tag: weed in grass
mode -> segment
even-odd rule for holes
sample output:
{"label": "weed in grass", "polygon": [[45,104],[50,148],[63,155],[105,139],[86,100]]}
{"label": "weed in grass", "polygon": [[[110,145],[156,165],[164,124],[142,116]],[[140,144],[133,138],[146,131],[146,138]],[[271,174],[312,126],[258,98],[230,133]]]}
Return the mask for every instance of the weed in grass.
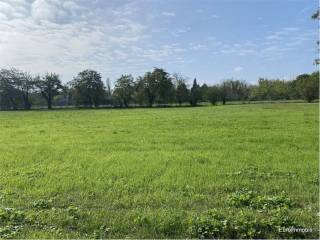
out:
{"label": "weed in grass", "polygon": [[251,190],[246,189],[242,189],[240,190],[235,192],[230,195],[227,200],[230,205],[236,207],[247,207],[257,209],[264,209],[266,210],[276,208],[283,208],[281,207],[289,208],[293,206],[293,204],[291,200],[287,197],[286,197],[284,193],[282,195],[272,196],[262,196]]}
{"label": "weed in grass", "polygon": [[26,221],[26,217],[24,213],[21,211],[11,208],[0,208],[0,238],[14,238],[23,227]]}
{"label": "weed in grass", "polygon": [[189,223],[189,236],[193,238],[209,239],[216,238],[223,238],[252,239],[271,238],[271,236],[279,238],[306,238],[314,236],[314,233],[310,232],[281,232],[281,229],[285,228],[306,229],[302,225],[297,223],[295,219],[290,214],[287,209],[276,209],[271,211],[266,215],[256,212],[251,212],[240,210],[240,212],[234,213],[229,213],[227,216],[217,212],[217,210],[210,210],[200,214],[193,218]]}
{"label": "weed in grass", "polygon": [[34,202],[33,202],[32,206],[36,209],[40,210],[43,209],[47,209],[51,208],[52,203],[52,199],[47,200],[43,199],[40,199],[38,200]]}
{"label": "weed in grass", "polygon": [[184,229],[184,220],[180,214],[173,212],[168,212],[164,214],[166,214],[166,217],[161,218],[159,221],[158,227],[157,228],[159,232],[160,233],[167,237],[174,236],[176,236],[182,233]]}
{"label": "weed in grass", "polygon": [[74,206],[69,206],[68,208],[64,210],[64,218],[61,225],[63,226],[61,227],[68,229],[72,231],[76,231],[78,228],[80,219],[83,220],[82,218],[84,218],[84,214],[82,214],[78,207]]}
{"label": "weed in grass", "polygon": [[109,229],[106,225],[102,225],[98,230],[94,230],[92,238],[93,237],[95,239],[104,239],[108,238],[108,236],[110,232],[110,227]]}
{"label": "weed in grass", "polygon": [[279,179],[293,179],[298,177],[299,175],[298,173],[294,172],[270,170],[262,170],[260,169],[256,166],[249,166],[239,171],[228,173],[227,172],[226,176],[231,177],[240,177],[246,179],[250,179],[251,181],[255,181],[258,179],[262,180]]}
{"label": "weed in grass", "polygon": [[191,237],[196,238],[207,239],[218,238],[227,237],[225,236],[228,231],[229,225],[228,227],[228,222],[223,215],[219,213],[215,210],[211,210],[207,212],[199,215],[192,219],[190,223],[189,234],[190,232]]}

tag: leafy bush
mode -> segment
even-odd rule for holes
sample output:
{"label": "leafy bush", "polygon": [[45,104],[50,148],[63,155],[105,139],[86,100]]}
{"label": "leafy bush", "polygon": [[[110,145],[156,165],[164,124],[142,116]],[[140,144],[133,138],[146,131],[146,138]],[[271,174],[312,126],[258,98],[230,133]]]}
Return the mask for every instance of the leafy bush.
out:
{"label": "leafy bush", "polygon": [[259,219],[253,214],[249,214],[241,211],[239,215],[236,216],[232,224],[233,232],[233,237],[235,238],[239,238],[243,239],[243,238],[247,239],[260,238],[264,238],[266,233],[269,229],[268,224],[267,224]]}
{"label": "leafy bush", "polygon": [[289,208],[293,206],[293,204],[291,200],[283,194],[282,195],[274,196],[268,197],[270,196],[261,196],[256,193],[256,192],[250,190],[244,189],[240,189],[242,190],[237,191],[229,196],[227,201],[231,205],[237,207],[247,207],[257,209],[271,209],[285,207],[285,208]]}
{"label": "leafy bush", "polygon": [[0,208],[0,238],[11,238],[15,237],[18,232],[22,229],[25,222],[26,222],[26,218],[25,214],[21,211],[16,210],[12,208]]}
{"label": "leafy bush", "polygon": [[210,210],[210,211],[195,217],[191,222],[191,226],[189,230],[191,237],[202,238],[200,239],[219,238],[224,237],[225,233],[229,231],[225,230],[228,229],[228,222],[223,215],[214,210]]}
{"label": "leafy bush", "polygon": [[253,239],[260,238],[272,238],[276,237],[283,238],[303,238],[312,237],[312,233],[300,232],[281,232],[280,230],[284,228],[305,229],[302,225],[298,224],[292,215],[288,211],[287,209],[282,209],[274,209],[269,212],[263,212],[263,214],[246,210],[242,210],[236,214],[232,212],[225,216],[215,210],[211,210],[196,216],[189,223],[189,236],[193,238],[209,239],[210,238]]}
{"label": "leafy bush", "polygon": [[264,196],[257,196],[253,199],[252,206],[255,208],[270,209],[275,208],[279,208],[283,207],[288,208],[293,206],[293,205],[292,201],[288,198],[282,195],[278,195],[280,196],[274,196],[270,197]]}
{"label": "leafy bush", "polygon": [[256,196],[256,193],[252,191],[250,191],[246,189],[243,189],[231,194],[228,198],[228,200],[227,200],[230,205],[237,207],[248,207],[252,206],[252,202],[253,203]]}

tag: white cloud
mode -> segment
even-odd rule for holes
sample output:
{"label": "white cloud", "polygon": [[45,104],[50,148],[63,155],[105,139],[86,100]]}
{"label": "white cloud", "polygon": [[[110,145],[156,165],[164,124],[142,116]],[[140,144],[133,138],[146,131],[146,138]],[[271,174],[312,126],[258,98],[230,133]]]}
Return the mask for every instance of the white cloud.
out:
{"label": "white cloud", "polygon": [[1,18],[6,20],[16,18],[22,18],[28,15],[29,11],[28,9],[28,5],[27,1],[23,0],[10,0],[4,1],[6,0],[0,0],[0,12],[2,17]]}
{"label": "white cloud", "polygon": [[243,67],[239,66],[236,67],[232,70],[235,72],[239,72],[243,71]]}
{"label": "white cloud", "polygon": [[212,14],[208,17],[211,19],[215,19],[219,18],[219,16],[215,14]]}
{"label": "white cloud", "polygon": [[174,12],[162,12],[161,14],[164,16],[173,17],[176,15]]}
{"label": "white cloud", "polygon": [[184,49],[180,48],[179,48],[178,44],[173,44],[169,45],[164,45],[160,46],[155,49],[147,49],[143,50],[143,52],[140,56],[150,60],[157,61],[162,61],[166,58],[177,53],[185,51]]}
{"label": "white cloud", "polygon": [[152,61],[161,61],[174,60],[183,49],[175,44],[152,44],[150,40],[151,36],[147,26],[147,22],[140,23],[135,17],[138,12],[137,8],[131,4],[101,9],[89,8],[82,1],[70,0],[66,1],[60,0],[35,0],[31,2],[27,0],[0,1],[0,68],[16,67],[34,73],[56,72],[61,74],[64,80],[70,80],[77,72],[87,68],[93,68],[106,75],[120,73],[129,69],[132,73],[147,69],[143,65],[148,64]]}
{"label": "white cloud", "polygon": [[[128,1],[115,1],[57,0],[0,0],[0,68],[7,67],[16,67],[26,71],[43,73],[47,71],[53,71],[61,74],[64,80],[70,80],[77,72],[86,68],[93,68],[108,76],[126,71],[135,72],[143,72],[156,64],[176,63],[175,67],[179,68],[178,64],[190,61],[195,51],[205,50],[209,54],[214,54],[220,57],[225,54],[231,57],[245,57],[252,56],[267,59],[277,58],[283,56],[290,51],[294,51],[306,41],[316,37],[316,33],[307,32],[293,26],[278,29],[272,32],[267,32],[266,36],[248,41],[237,38],[228,42],[213,36],[194,38],[187,38],[191,33],[191,29],[184,25],[174,26],[168,28],[162,24],[153,21],[159,21],[159,13],[146,12],[140,1],[125,3]],[[176,37],[183,36],[184,40],[180,44],[172,44],[172,36]],[[160,14],[171,18],[177,15],[173,12],[167,11]],[[241,72],[243,68],[239,66],[234,68],[234,72]],[[211,17],[216,18],[213,13]]]}
{"label": "white cloud", "polygon": [[192,29],[188,27],[189,28],[182,28],[172,32],[171,33],[173,36],[178,37],[190,31]]}
{"label": "white cloud", "polygon": [[191,45],[190,48],[192,50],[197,50],[195,51],[200,50],[207,50],[208,48],[208,46],[204,44],[189,44]]}
{"label": "white cloud", "polygon": [[283,38],[278,34],[275,34],[267,36],[267,39],[270,40],[280,40]]}

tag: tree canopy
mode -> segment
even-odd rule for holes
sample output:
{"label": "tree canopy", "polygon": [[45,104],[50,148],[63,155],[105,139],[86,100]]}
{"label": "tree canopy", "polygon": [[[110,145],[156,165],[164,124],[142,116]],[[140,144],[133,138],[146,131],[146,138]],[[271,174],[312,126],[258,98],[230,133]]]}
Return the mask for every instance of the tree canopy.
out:
{"label": "tree canopy", "polygon": [[105,95],[105,88],[103,83],[101,79],[101,75],[97,71],[91,70],[85,70],[81,72],[70,82],[70,83],[72,95],[76,103],[76,105],[83,105],[89,107],[95,106],[96,107],[102,104],[103,103],[103,99]]}
{"label": "tree canopy", "polygon": [[209,85],[205,83],[200,86],[195,78],[189,89],[187,78],[178,73],[170,74],[161,68],[155,68],[141,76],[135,78],[131,75],[121,75],[115,82],[113,90],[109,78],[103,83],[100,73],[93,70],[84,70],[77,74],[72,81],[63,84],[56,73],[48,73],[42,76],[33,76],[30,74],[13,68],[0,70],[0,107],[2,110],[11,109],[29,109],[33,106],[41,106],[46,105],[49,110],[55,105],[60,106],[68,106],[97,107],[101,105],[118,107],[141,106],[152,106],[156,105],[161,106],[172,104],[197,106],[202,102],[209,102],[214,105],[220,102],[224,104],[229,101],[252,101],[302,99],[309,102],[319,99],[319,72],[315,72],[310,74],[300,74],[296,79],[290,80],[272,79],[260,78],[256,84],[249,84],[244,80],[228,79],[218,83]]}

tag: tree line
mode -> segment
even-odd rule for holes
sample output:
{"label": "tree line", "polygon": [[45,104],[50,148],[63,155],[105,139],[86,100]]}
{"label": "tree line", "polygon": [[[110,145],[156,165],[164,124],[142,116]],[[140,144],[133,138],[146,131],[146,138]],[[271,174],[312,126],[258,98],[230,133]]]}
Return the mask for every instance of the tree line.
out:
{"label": "tree line", "polygon": [[46,105],[49,110],[54,106],[62,107],[67,106],[95,107],[104,106],[124,107],[135,106],[163,106],[172,104],[197,106],[201,102],[209,102],[214,105],[219,103],[224,104],[229,101],[250,101],[273,100],[293,100],[302,99],[310,102],[319,98],[319,72],[299,75],[294,80],[288,81],[277,79],[270,79],[260,78],[257,84],[249,84],[245,81],[230,79],[214,85],[209,85],[205,84],[199,85],[195,78],[190,87],[188,84],[188,79],[180,74],[170,74],[161,68],[154,68],[153,71],[147,72],[142,76],[135,78],[131,75],[123,75],[116,80],[112,89],[109,78],[105,83],[102,80],[101,74],[93,70],[85,70],[77,74],[72,81],[63,84],[59,76],[54,73],[48,73],[42,76],[34,76],[30,74],[13,68],[0,70],[0,110],[31,109],[32,105],[33,107]]}

